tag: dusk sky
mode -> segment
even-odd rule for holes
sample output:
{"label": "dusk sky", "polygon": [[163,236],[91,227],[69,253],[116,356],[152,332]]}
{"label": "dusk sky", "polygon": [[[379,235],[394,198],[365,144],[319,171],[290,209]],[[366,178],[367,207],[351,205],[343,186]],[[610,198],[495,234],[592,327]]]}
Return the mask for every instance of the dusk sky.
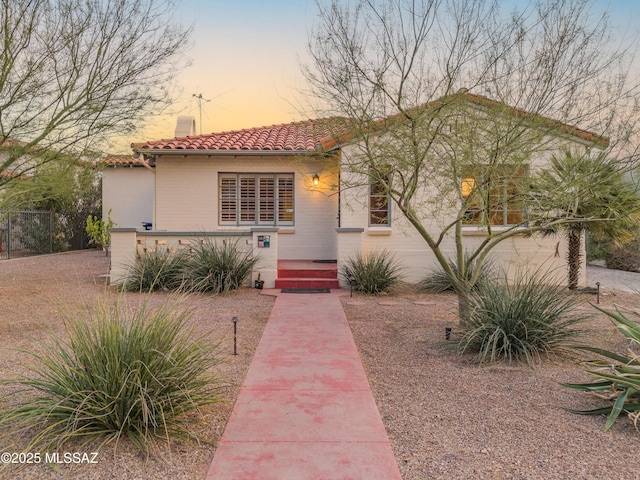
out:
{"label": "dusk sky", "polygon": [[[155,124],[132,141],[173,137],[177,115],[191,115],[196,118],[197,130],[208,133],[289,122],[303,118],[299,108],[301,90],[304,84],[300,69],[300,60],[305,58],[307,47],[307,32],[314,24],[316,12],[315,0],[182,0],[177,17],[183,25],[194,25],[193,45],[188,54],[192,64],[178,78],[180,93],[172,115],[156,119]],[[640,0],[599,0],[605,9],[609,7],[618,30],[637,32],[640,18]],[[193,94],[201,94],[205,100],[202,104],[202,126],[199,121],[198,103]]]}
{"label": "dusk sky", "polygon": [[[179,102],[175,107],[176,115],[158,120],[156,126],[148,129],[143,136],[147,138],[173,137],[177,115],[191,115],[196,118],[197,130],[207,133],[289,122],[300,118],[295,97],[303,84],[298,58],[306,53],[307,31],[315,14],[314,0],[242,0],[234,2],[227,0],[182,0],[178,20],[184,25],[194,24],[193,45],[189,52],[191,64],[178,78],[180,89]],[[202,101],[202,126],[200,126],[198,104],[194,94],[201,94],[206,101]]]}

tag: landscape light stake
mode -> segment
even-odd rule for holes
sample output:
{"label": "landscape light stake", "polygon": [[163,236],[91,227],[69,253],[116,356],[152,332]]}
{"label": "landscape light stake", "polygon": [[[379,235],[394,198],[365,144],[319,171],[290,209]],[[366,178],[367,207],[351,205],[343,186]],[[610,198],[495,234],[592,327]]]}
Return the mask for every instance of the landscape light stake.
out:
{"label": "landscape light stake", "polygon": [[353,276],[349,276],[348,279],[350,287],[350,298],[354,297],[353,296],[353,283],[355,279]]}
{"label": "landscape light stake", "polygon": [[445,327],[445,338],[446,340],[450,340],[452,329],[451,327]]}
{"label": "landscape light stake", "polygon": [[232,319],[233,325],[234,340],[233,349],[233,355],[237,355],[237,324],[239,320],[235,315]]}
{"label": "landscape light stake", "polygon": [[600,304],[600,282],[596,282],[597,292],[597,304]]}

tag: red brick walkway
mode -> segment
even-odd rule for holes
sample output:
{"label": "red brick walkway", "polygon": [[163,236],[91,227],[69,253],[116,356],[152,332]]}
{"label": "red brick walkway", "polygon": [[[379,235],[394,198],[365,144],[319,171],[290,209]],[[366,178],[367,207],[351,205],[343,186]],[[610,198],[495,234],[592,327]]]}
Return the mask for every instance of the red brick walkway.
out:
{"label": "red brick walkway", "polygon": [[336,479],[401,480],[400,473],[371,391],[337,293],[325,294],[279,294],[224,433],[205,480],[332,480]]}

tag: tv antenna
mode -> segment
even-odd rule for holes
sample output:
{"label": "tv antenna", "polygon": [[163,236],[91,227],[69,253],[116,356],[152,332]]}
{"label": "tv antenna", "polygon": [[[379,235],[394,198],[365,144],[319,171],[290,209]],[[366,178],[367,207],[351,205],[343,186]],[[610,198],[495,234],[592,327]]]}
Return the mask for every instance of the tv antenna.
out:
{"label": "tv antenna", "polygon": [[199,133],[201,136],[202,132],[202,102],[208,102],[212,101],[209,99],[205,99],[201,93],[197,94],[193,94],[192,97],[196,98],[198,100],[199,116]]}

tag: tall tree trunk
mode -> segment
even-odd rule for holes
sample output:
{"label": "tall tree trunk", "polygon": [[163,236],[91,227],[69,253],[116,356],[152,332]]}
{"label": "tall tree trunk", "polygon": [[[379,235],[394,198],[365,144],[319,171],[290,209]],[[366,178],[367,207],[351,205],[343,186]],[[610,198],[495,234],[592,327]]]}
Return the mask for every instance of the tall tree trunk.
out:
{"label": "tall tree trunk", "polygon": [[459,322],[462,327],[469,324],[471,315],[471,309],[469,304],[469,300],[471,295],[472,287],[469,286],[468,282],[463,281],[459,287],[455,289],[458,299],[459,318]]}
{"label": "tall tree trunk", "polygon": [[578,285],[581,257],[580,250],[581,252],[581,230],[569,229],[567,234],[568,240],[568,247],[567,258],[569,269],[569,277],[568,286],[570,290],[577,290]]}

